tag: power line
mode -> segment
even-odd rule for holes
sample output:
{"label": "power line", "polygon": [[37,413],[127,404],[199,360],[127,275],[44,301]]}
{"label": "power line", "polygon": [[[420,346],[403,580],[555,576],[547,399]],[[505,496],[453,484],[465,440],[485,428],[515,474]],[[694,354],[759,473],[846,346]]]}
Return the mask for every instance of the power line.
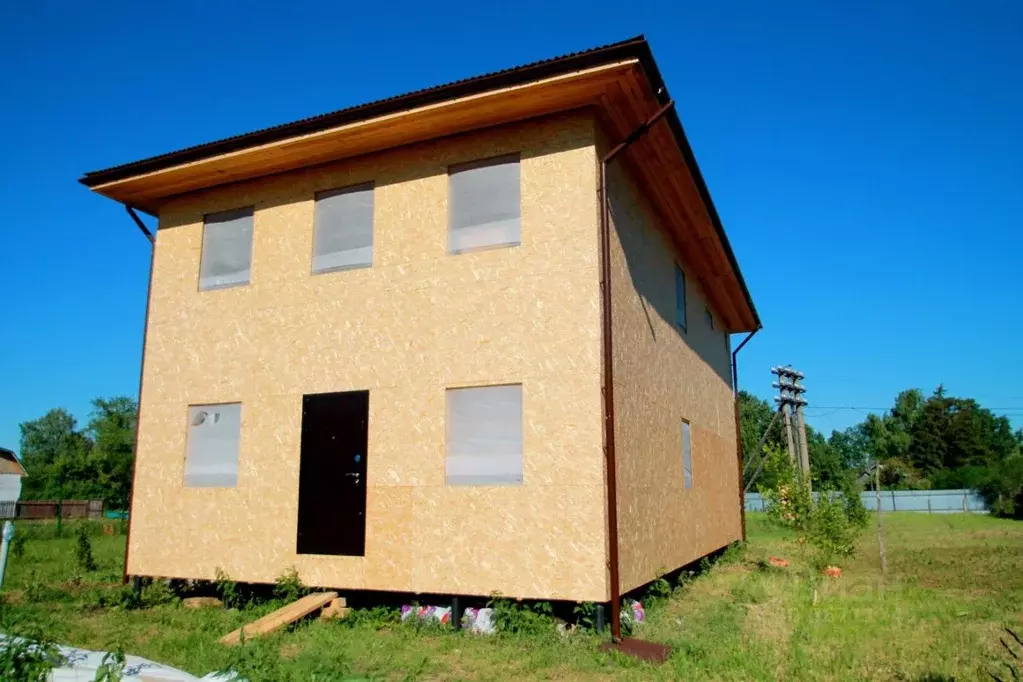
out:
{"label": "power line", "polygon": [[[815,405],[809,409],[854,410],[891,410],[893,406],[882,407],[872,406],[837,406]],[[1023,412],[1023,406],[988,406],[978,403],[978,406],[991,411],[1000,411]]]}

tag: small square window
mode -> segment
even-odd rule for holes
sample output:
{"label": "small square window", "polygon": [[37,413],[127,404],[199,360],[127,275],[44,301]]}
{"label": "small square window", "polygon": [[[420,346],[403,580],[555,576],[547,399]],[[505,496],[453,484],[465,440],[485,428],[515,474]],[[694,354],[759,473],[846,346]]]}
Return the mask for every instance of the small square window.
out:
{"label": "small square window", "polygon": [[518,155],[510,155],[449,167],[449,252],[455,253],[493,247],[518,245],[520,241],[521,223],[520,172]]}
{"label": "small square window", "polygon": [[467,388],[448,389],[446,397],[447,418],[446,484],[451,485],[496,485],[523,484],[522,407],[522,384]]}
{"label": "small square window", "polygon": [[713,314],[709,308],[710,307],[705,307],[705,318],[710,329],[713,330],[715,329],[714,319]]}
{"label": "small square window", "polygon": [[676,322],[684,331],[686,328],[686,284],[685,275],[680,266],[675,264],[675,283],[676,305]]}
{"label": "small square window", "polygon": [[236,487],[237,481],[239,450],[241,403],[201,405],[190,406],[188,412],[188,426],[184,482],[185,487]]}
{"label": "small square window", "polygon": [[249,284],[250,279],[253,233],[253,207],[239,209],[205,215],[204,221],[200,270],[200,290],[209,290]]}
{"label": "small square window", "polygon": [[320,273],[343,269],[372,266],[373,236],[374,188],[372,183],[360,185],[317,193],[315,198],[314,241],[312,264],[312,273]]}
{"label": "small square window", "polygon": [[684,488],[688,490],[692,488],[693,482],[690,424],[683,420],[681,429],[682,441],[682,460],[683,466]]}

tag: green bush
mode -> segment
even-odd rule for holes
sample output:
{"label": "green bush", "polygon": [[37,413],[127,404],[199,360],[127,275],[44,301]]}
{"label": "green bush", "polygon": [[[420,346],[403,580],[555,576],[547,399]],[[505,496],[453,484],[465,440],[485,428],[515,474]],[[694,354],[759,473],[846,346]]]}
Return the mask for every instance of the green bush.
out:
{"label": "green bush", "polygon": [[284,571],[276,580],[273,592],[275,598],[289,603],[295,601],[310,592],[303,584],[296,569],[293,567]]}
{"label": "green bush", "polygon": [[978,491],[985,500],[991,513],[998,516],[1017,519],[1023,519],[1023,455],[1015,455],[1005,459],[996,466],[985,481],[978,487]]}
{"label": "green bush", "polygon": [[178,600],[177,596],[166,581],[162,580],[155,580],[143,588],[141,596],[142,603],[146,608],[174,603]]}
{"label": "green bush", "polygon": [[808,558],[814,568],[821,569],[834,563],[838,558],[852,556],[856,542],[867,520],[866,512],[857,495],[827,489],[819,490],[815,500],[800,472],[796,471],[785,454],[776,449],[769,454],[768,467],[772,469],[776,483],[772,488],[761,488],[760,491],[767,503],[766,511],[772,521],[795,532],[799,546],[808,550]]}
{"label": "green bush", "polygon": [[496,593],[491,596],[487,606],[493,609],[493,622],[499,632],[509,634],[538,635],[552,635],[555,630],[552,608],[549,602],[539,602],[529,606],[513,600],[505,598]]}
{"label": "green bush", "polygon": [[88,572],[95,571],[98,567],[93,554],[91,542],[87,526],[83,525],[79,525],[76,529],[76,559],[79,567],[84,571]]}
{"label": "green bush", "polygon": [[10,551],[12,556],[16,559],[20,559],[24,556],[25,548],[28,538],[25,534],[18,534],[17,531],[10,544]]}

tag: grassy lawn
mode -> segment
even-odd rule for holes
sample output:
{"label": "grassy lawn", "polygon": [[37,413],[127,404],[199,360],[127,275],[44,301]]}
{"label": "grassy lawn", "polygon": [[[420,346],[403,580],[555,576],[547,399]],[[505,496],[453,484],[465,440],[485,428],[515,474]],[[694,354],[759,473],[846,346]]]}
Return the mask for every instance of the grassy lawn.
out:
{"label": "grassy lawn", "polygon": [[[34,628],[55,641],[93,649],[117,648],[199,674],[226,667],[235,655],[252,680],[365,679],[413,680],[594,679],[650,680],[705,679],[880,679],[901,680],[984,679],[1002,657],[997,639],[1005,625],[1023,632],[1023,524],[979,515],[886,514],[889,578],[886,586],[881,578],[874,527],[863,534],[856,556],[843,564],[841,579],[814,578],[806,569],[793,542],[758,515],[749,516],[749,543],[733,562],[720,562],[674,591],[671,598],[648,602],[648,619],[638,636],[672,645],[672,658],[658,667],[598,651],[599,637],[585,634],[484,637],[386,622],[380,617],[364,617],[348,623],[312,621],[244,648],[244,653],[216,645],[216,638],[272,609],[268,604],[243,611],[216,609],[192,610],[174,603],[139,610],[112,606],[119,592],[124,536],[103,536],[92,538],[98,569],[84,573],[77,567],[74,538],[28,539],[22,558],[11,557],[3,597],[3,630]],[[773,554],[792,561],[788,569],[767,569],[764,560]]]}

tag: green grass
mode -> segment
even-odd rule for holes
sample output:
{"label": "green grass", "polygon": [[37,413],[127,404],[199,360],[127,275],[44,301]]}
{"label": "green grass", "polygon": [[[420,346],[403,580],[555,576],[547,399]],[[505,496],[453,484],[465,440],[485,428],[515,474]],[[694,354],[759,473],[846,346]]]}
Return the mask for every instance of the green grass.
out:
{"label": "green grass", "polygon": [[[176,603],[138,610],[97,605],[103,595],[109,604],[119,592],[124,536],[93,537],[98,570],[82,574],[76,564],[73,530],[60,539],[29,538],[22,558],[10,558],[2,616],[5,630],[36,627],[58,642],[96,649],[118,648],[202,675],[235,662],[255,682],[264,679],[502,680],[507,679],[589,680],[593,679],[660,680],[890,679],[895,680],[982,679],[1002,660],[998,639],[1003,626],[1023,631],[1023,524],[977,515],[916,515],[906,513],[885,515],[889,573],[887,584],[882,580],[873,525],[862,536],[856,556],[842,564],[843,577],[831,580],[811,574],[794,542],[759,515],[749,516],[749,543],[733,562],[721,562],[648,608],[648,622],[637,635],[672,645],[672,657],[661,667],[598,651],[601,637],[586,634],[481,637],[366,618],[354,624],[311,621],[242,649],[243,653],[215,644],[218,637],[274,608],[269,604],[242,611],[217,609],[189,610]],[[764,565],[771,554],[791,560],[789,569],[772,569]]]}

